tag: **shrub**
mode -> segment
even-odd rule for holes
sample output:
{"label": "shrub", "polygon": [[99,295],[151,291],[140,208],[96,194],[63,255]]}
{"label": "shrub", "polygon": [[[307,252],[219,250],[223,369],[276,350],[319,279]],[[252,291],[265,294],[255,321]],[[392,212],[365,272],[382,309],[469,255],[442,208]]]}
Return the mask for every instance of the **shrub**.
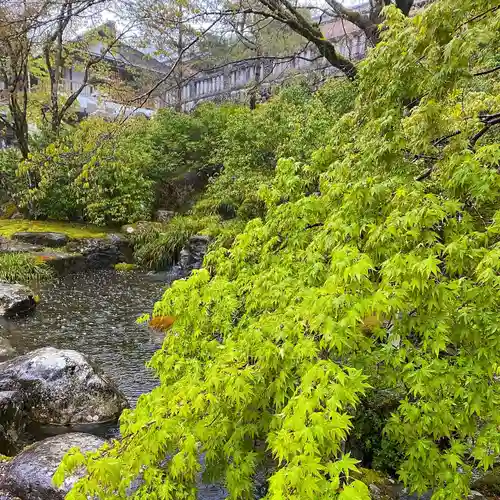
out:
{"label": "shrub", "polygon": [[162,223],[140,224],[132,235],[132,242],[134,246],[134,259],[140,265],[150,269],[161,270],[175,263],[178,257],[180,252],[190,237],[204,227],[204,220],[183,216],[176,216],[167,223],[163,224]]}
{"label": "shrub", "polygon": [[21,164],[20,175],[29,172],[38,180],[36,188],[25,191],[23,199],[25,206],[31,206],[31,216],[70,220],[81,218],[96,225],[121,224],[150,218],[154,198],[153,183],[147,176],[151,165],[151,145],[148,139],[148,131],[145,120],[139,119],[131,119],[124,125],[108,123],[101,119],[94,118],[85,120],[70,134],[64,136],[58,142],[52,143],[41,151],[32,153],[29,159]]}

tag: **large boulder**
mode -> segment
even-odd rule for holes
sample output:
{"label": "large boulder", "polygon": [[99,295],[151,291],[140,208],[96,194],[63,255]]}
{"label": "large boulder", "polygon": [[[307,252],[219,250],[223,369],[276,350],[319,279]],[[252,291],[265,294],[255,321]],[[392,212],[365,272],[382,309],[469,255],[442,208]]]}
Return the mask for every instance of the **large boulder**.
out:
{"label": "large boulder", "polygon": [[82,433],[70,433],[48,438],[29,447],[5,465],[0,482],[0,498],[3,491],[6,499],[15,498],[16,495],[25,500],[62,500],[83,473],[81,470],[66,478],[61,488],[55,487],[52,482],[53,476],[64,456],[72,447],[79,447],[83,452],[94,451],[104,444],[104,440],[90,434]]}
{"label": "large boulder", "polygon": [[12,239],[16,240],[33,245],[39,245],[43,247],[63,247],[68,243],[69,239],[67,235],[63,233],[51,232],[18,232],[12,235]]}
{"label": "large boulder", "polygon": [[26,314],[32,311],[36,306],[36,302],[32,290],[25,286],[20,284],[12,284],[0,282],[0,316],[7,316],[9,317]]}
{"label": "large boulder", "polygon": [[42,246],[9,239],[4,237],[0,237],[0,253],[16,253],[35,252],[43,250]]}
{"label": "large boulder", "polygon": [[121,235],[115,234],[111,234],[104,238],[91,238],[71,241],[66,247],[70,252],[74,252],[83,255],[85,259],[85,265],[87,269],[100,269],[113,267],[117,263],[130,261],[131,253],[131,248],[127,239]]}
{"label": "large boulder", "polygon": [[128,406],[126,398],[107,377],[84,356],[76,351],[49,347],[39,349],[19,357],[0,363],[0,391],[10,391],[21,395],[25,414],[30,423],[49,425],[67,425],[110,422],[117,419],[124,408]]}

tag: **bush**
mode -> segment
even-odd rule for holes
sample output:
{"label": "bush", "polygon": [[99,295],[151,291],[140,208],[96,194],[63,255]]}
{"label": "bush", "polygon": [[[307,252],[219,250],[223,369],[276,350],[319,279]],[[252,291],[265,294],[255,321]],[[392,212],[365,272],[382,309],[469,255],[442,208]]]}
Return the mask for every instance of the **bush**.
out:
{"label": "bush", "polygon": [[29,254],[17,253],[8,253],[4,254],[0,254],[0,281],[4,281],[12,283],[28,283],[34,281],[38,281],[45,280],[53,276],[53,271],[45,262]]}
{"label": "bush", "polygon": [[20,189],[21,183],[16,174],[21,157],[19,151],[15,148],[9,147],[11,148],[0,149],[0,203],[12,202],[16,202],[18,193]]}
{"label": "bush", "polygon": [[25,191],[23,199],[25,207],[30,205],[33,217],[69,220],[81,219],[99,225],[127,223],[150,218],[154,199],[153,183],[148,177],[151,166],[151,147],[148,137],[147,121],[140,119],[130,120],[124,125],[108,123],[101,119],[93,118],[83,121],[72,133],[49,145],[42,151],[32,153],[27,161],[23,162],[20,173],[30,172],[38,181],[36,188]]}

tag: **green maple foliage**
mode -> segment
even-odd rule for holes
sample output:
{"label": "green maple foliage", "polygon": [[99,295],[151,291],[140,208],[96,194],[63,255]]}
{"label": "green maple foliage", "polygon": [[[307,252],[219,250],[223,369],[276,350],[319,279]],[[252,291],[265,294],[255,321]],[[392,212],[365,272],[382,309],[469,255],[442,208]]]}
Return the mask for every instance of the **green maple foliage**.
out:
{"label": "green maple foliage", "polygon": [[[55,479],[60,481],[66,471],[84,463],[88,472],[67,497],[71,499],[100,498],[195,499],[200,456],[203,452],[207,478],[222,478],[232,499],[252,498],[255,473],[264,466],[268,479],[267,499],[369,499],[367,486],[351,478],[357,464],[344,449],[355,407],[368,386],[396,389],[406,395],[384,429],[405,454],[398,475],[414,491],[434,490],[433,499],[462,499],[468,494],[472,468],[489,468],[500,455],[500,383],[500,146],[499,142],[500,72],[491,70],[499,65],[500,10],[493,0],[439,0],[411,20],[389,7],[382,41],[359,67],[359,95],[354,110],[342,116],[306,165],[291,159],[279,159],[274,180],[259,190],[268,210],[265,217],[252,220],[230,248],[215,249],[206,257],[205,268],[174,284],[155,306],[154,314],[177,317],[163,344],[150,363],[160,377],[160,386],[141,398],[135,410],[124,413],[120,421],[123,438],[86,457],[77,452],[68,456]],[[363,320],[369,316],[379,319],[368,331]]]}

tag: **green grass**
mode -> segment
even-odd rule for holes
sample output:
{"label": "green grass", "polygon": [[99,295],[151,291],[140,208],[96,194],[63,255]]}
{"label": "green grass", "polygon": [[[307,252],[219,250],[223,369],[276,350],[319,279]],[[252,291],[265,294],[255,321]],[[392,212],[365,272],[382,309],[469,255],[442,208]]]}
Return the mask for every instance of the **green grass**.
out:
{"label": "green grass", "polygon": [[134,259],[140,266],[156,270],[161,270],[173,264],[177,259],[181,250],[193,234],[206,232],[204,230],[212,225],[217,225],[216,217],[196,217],[189,215],[179,215],[172,218],[168,223],[153,223],[138,226],[136,232],[131,235],[134,246]]}
{"label": "green grass", "polygon": [[6,254],[0,254],[0,281],[4,281],[12,283],[27,283],[33,281],[40,281],[53,277],[53,270],[45,263],[32,255],[24,253],[8,253]]}
{"label": "green grass", "polygon": [[0,219],[0,236],[2,236],[10,238],[14,233],[27,231],[30,232],[58,232],[66,234],[70,238],[74,239],[93,238],[100,238],[106,236],[107,232],[102,227],[73,223],[69,223],[53,221],[40,221],[22,220]]}

